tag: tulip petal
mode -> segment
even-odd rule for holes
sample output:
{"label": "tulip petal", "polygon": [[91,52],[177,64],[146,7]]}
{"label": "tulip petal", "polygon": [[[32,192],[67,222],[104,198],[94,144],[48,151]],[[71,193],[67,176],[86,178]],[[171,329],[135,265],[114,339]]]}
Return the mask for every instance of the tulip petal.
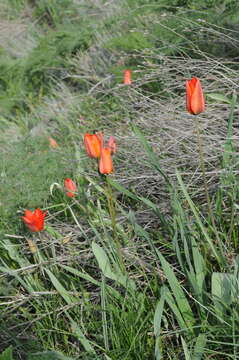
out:
{"label": "tulip petal", "polygon": [[111,156],[111,149],[107,147],[108,148],[103,148],[101,151],[101,155],[99,163],[99,172],[102,174],[109,174],[113,172],[113,164]]}

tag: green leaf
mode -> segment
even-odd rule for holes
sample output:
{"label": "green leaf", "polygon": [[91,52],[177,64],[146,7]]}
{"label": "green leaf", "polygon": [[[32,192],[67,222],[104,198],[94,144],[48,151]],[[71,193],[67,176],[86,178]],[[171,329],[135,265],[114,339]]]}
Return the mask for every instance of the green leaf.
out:
{"label": "green leaf", "polygon": [[156,308],[154,316],[154,332],[156,340],[155,343],[155,356],[156,360],[160,360],[162,355],[161,353],[160,344],[161,322],[164,308],[165,298],[164,294],[163,294],[160,299],[160,300],[157,305]]}
{"label": "green leaf", "polygon": [[52,283],[55,288],[66,302],[66,303],[70,305],[71,304],[77,302],[77,299],[72,296],[69,295],[68,292],[59,281],[55,276],[49,269],[45,269],[45,270],[49,277]]}
{"label": "green leaf", "polygon": [[171,309],[174,314],[179,325],[181,329],[185,331],[186,328],[187,330],[187,326],[179,310],[177,304],[176,306],[175,300],[169,290],[167,286],[163,286],[161,290],[161,295],[164,295],[167,303]]}
{"label": "green leaf", "polygon": [[234,93],[231,102],[231,106],[228,123],[227,135],[227,139],[224,145],[223,160],[223,167],[225,168],[229,166],[230,166],[230,164],[234,150],[232,139],[233,131],[233,122],[234,114],[237,98],[237,97]]}
{"label": "green leaf", "polygon": [[[93,284],[99,287],[101,287],[101,282],[98,281],[91,277],[89,274],[85,273],[82,272],[78,270],[73,268],[66,265],[59,264],[59,266],[60,266],[67,271],[68,271],[73,274],[80,277],[81,278],[92,283]],[[116,290],[111,287],[112,286],[107,285],[107,287],[110,291],[111,295],[114,295],[116,299],[122,300],[122,297],[120,293]]]}
{"label": "green leaf", "polygon": [[58,352],[52,351],[45,351],[43,352],[39,352],[31,354],[30,353],[27,357],[27,360],[50,360],[48,359],[55,360],[75,360],[71,357],[69,357],[62,354]]}
{"label": "green leaf", "polygon": [[141,143],[142,144],[147,155],[151,164],[162,176],[166,182],[170,187],[172,186],[169,179],[166,174],[165,174],[161,168],[159,161],[159,156],[156,154],[154,152],[152,148],[148,143],[145,137],[141,131],[135,126],[133,126],[133,129],[136,134],[139,138]]}
{"label": "green leaf", "polygon": [[155,337],[159,336],[161,331],[161,323],[163,311],[164,309],[165,297],[166,296],[162,295],[159,302],[157,304],[154,316],[154,331]]}
{"label": "green leaf", "polygon": [[209,99],[215,100],[219,102],[224,102],[230,104],[231,104],[231,102],[232,100],[228,97],[222,94],[218,93],[210,93],[205,95],[207,96],[205,97],[211,98]]}
{"label": "green leaf", "polygon": [[186,199],[194,215],[198,225],[202,232],[212,251],[219,264],[223,264],[225,261],[219,254],[217,250],[214,245],[212,240],[208,234],[206,229],[203,224],[199,216],[198,211],[195,206],[189,195],[183,182],[181,176],[177,171],[176,174],[179,183]]}
{"label": "green leaf", "polygon": [[133,280],[129,279],[128,276],[122,274],[119,268],[118,268],[115,263],[114,266],[115,270],[113,271],[108,257],[105,251],[97,243],[93,242],[92,245],[92,250],[96,258],[100,268],[105,277],[110,278],[108,279],[114,280],[122,285],[126,288],[131,288],[132,290],[136,290],[136,286]]}
{"label": "green leaf", "polygon": [[9,346],[8,348],[3,351],[0,355],[0,360],[13,360],[12,351],[12,346]]}
{"label": "green leaf", "polygon": [[211,291],[213,299],[214,305],[217,315],[219,315],[222,317],[227,308],[228,307],[229,307],[233,300],[232,297],[233,287],[234,289],[235,278],[233,274],[225,273],[214,272],[212,275],[211,286]]}
{"label": "green leaf", "polygon": [[185,360],[191,360],[191,357],[190,352],[185,341],[181,335],[181,340],[184,352],[185,358]]}
{"label": "green leaf", "polygon": [[203,355],[207,339],[205,334],[199,334],[197,338],[196,343],[194,348],[192,360],[201,360]]}
{"label": "green leaf", "polygon": [[194,288],[197,289],[197,294],[200,298],[200,301],[202,301],[204,285],[205,275],[206,277],[206,265],[204,259],[201,254],[194,238],[192,236],[191,240],[192,246],[192,252],[194,264],[195,274],[195,281]]}
{"label": "green leaf", "polygon": [[165,259],[162,254],[159,253],[159,255],[162,267],[165,275],[169,283],[172,292],[174,296],[180,312],[184,320],[187,325],[187,327],[192,327],[192,326],[195,322],[192,310],[188,302],[179,282],[176,277],[170,265]]}
{"label": "green leaf", "polygon": [[80,328],[77,324],[76,322],[71,319],[71,326],[73,335],[79,340],[86,351],[91,353],[95,353],[95,351],[91,345],[89,341],[85,336]]}

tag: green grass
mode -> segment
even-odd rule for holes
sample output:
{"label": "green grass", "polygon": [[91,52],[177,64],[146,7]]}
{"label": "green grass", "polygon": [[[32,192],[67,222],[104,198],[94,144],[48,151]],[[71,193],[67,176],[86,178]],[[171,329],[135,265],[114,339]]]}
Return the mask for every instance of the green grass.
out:
{"label": "green grass", "polygon": [[[96,360],[191,359],[237,359],[239,355],[238,308],[238,160],[237,93],[238,75],[237,52],[238,30],[237,26],[238,6],[234,1],[161,1],[102,1],[38,1],[16,0],[0,4],[0,17],[5,25],[0,28],[0,134],[0,285],[0,360],[42,360],[46,359],[67,360],[79,359]],[[113,134],[117,142],[117,151],[113,158],[115,170],[107,179],[98,173],[97,161],[87,158],[83,143],[84,133],[103,130],[106,140]],[[185,79],[198,75],[202,81],[207,101],[206,112],[198,115],[206,171],[204,175],[199,156],[195,119],[185,111]],[[26,208],[33,210],[38,207],[48,212],[43,233],[29,233],[21,218]],[[78,192],[75,198],[67,198],[62,187],[67,176],[77,182]],[[123,72],[127,68],[132,68],[133,86],[122,86]],[[50,149],[48,137],[55,138],[59,145],[56,149]],[[212,213],[208,212],[205,181],[207,185]]]}

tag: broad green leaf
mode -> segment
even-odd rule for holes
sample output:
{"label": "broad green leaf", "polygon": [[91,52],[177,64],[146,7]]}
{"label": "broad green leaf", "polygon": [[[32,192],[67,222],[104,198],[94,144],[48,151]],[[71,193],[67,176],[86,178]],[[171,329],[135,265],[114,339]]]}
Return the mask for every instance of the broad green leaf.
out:
{"label": "broad green leaf", "polygon": [[108,350],[109,352],[109,332],[107,319],[106,312],[107,311],[106,306],[107,299],[106,290],[106,285],[105,278],[106,277],[102,276],[101,289],[101,295],[100,293],[101,301],[101,308],[102,328],[103,332],[104,346],[107,352]]}
{"label": "broad green leaf", "polygon": [[212,275],[212,295],[217,298],[219,299],[227,305],[230,305],[232,299],[231,298],[231,294],[233,283],[234,278],[233,274],[225,273],[214,272]]}
{"label": "broad green leaf", "polygon": [[101,283],[90,276],[89,274],[81,272],[78,270],[73,268],[66,265],[59,264],[59,266],[75,275],[80,277],[100,287],[101,285]]}
{"label": "broad green leaf", "polygon": [[206,229],[203,224],[199,216],[198,211],[195,206],[189,195],[183,182],[181,176],[177,171],[176,174],[179,183],[186,199],[194,215],[198,225],[200,228],[213,253],[219,264],[223,264],[225,261],[219,254],[215,246],[214,245],[212,240],[208,234]]}
{"label": "broad green leaf", "polygon": [[190,352],[185,341],[181,335],[181,340],[184,352],[185,358],[185,360],[191,360],[191,357]]}
{"label": "broad green leaf", "polygon": [[152,148],[148,143],[145,137],[138,127],[134,126],[133,125],[133,129],[136,134],[139,138],[141,143],[142,144],[151,164],[162,176],[166,182],[167,184],[171,186],[171,184],[168,177],[167,176],[163,171],[161,168],[159,161],[159,156],[156,154],[154,152]]}
{"label": "broad green leaf", "polygon": [[136,286],[133,280],[129,279],[128,276],[122,274],[122,273],[118,267],[114,263],[114,269],[113,271],[108,257],[106,253],[103,248],[98,245],[97,243],[93,242],[92,245],[92,250],[96,258],[100,268],[105,277],[110,278],[108,279],[114,280],[122,285],[127,288],[131,288],[132,290],[136,290]]}
{"label": "broad green leaf", "polygon": [[204,259],[201,254],[194,238],[192,236],[191,240],[192,246],[192,252],[194,265],[195,273],[195,287],[198,291],[198,295],[200,296],[200,300],[202,301],[203,292],[204,282],[206,274],[206,265]]}
{"label": "broad green leaf", "polygon": [[194,318],[192,310],[188,302],[179,282],[176,277],[170,265],[165,259],[162,254],[159,253],[159,255],[162,267],[165,275],[169,283],[170,287],[175,299],[178,306],[178,308],[184,320],[188,327],[193,325],[195,321]]}
{"label": "broad green leaf", "polygon": [[162,358],[161,355],[160,342],[161,324],[162,316],[164,308],[165,298],[164,294],[162,294],[162,295],[159,302],[157,304],[154,316],[154,332],[156,340],[155,343],[155,356],[156,360],[160,360]]}
{"label": "broad green leaf", "polygon": [[[73,268],[66,265],[63,265],[59,264],[59,266],[60,266],[67,271],[68,271],[74,275],[78,276],[83,279],[90,282],[95,285],[99,287],[101,287],[101,282],[98,281],[91,277],[89,274],[85,273],[82,272],[78,270]],[[122,297],[118,291],[111,287],[112,286],[107,285],[107,287],[110,291],[111,294],[115,296],[115,298],[119,299],[123,298]]]}
{"label": "broad green leaf", "polygon": [[12,346],[9,346],[8,348],[3,351],[0,355],[0,360],[13,360],[12,351]]}
{"label": "broad green leaf", "polygon": [[18,272],[14,270],[4,267],[0,266],[0,271],[3,273],[9,274],[11,276],[15,277],[20,284],[30,293],[34,291],[35,290],[27,280],[27,282],[22,279],[20,275],[18,275]]}
{"label": "broad green leaf", "polygon": [[207,340],[206,335],[204,334],[199,334],[197,338],[196,343],[194,347],[193,355],[192,360],[201,360],[204,352],[205,347]]}
{"label": "broad green leaf", "polygon": [[55,288],[66,302],[67,304],[71,304],[77,302],[78,300],[72,296],[69,295],[68,292],[59,281],[55,276],[49,269],[45,269],[45,270],[49,277],[52,283]]}
{"label": "broad green leaf", "polygon": [[112,186],[123,194],[127,196],[132,199],[139,201],[143,203],[147,206],[151,208],[157,215],[161,221],[165,226],[166,227],[168,227],[168,225],[165,219],[158,206],[155,204],[150,200],[144,197],[140,196],[138,196],[127,189],[115,181],[114,181],[110,178],[108,178],[108,181],[110,184]]}
{"label": "broad green leaf", "polygon": [[167,287],[168,286],[163,286],[161,290],[161,295],[163,295],[165,296],[165,300],[171,309],[174,314],[177,321],[181,329],[184,330],[188,328],[187,325],[184,320],[177,305],[176,304],[175,300]]}
{"label": "broad green leaf", "polygon": [[163,314],[165,300],[165,296],[163,294],[157,304],[154,316],[154,331],[155,337],[159,336],[160,335],[161,327],[162,314]]}
{"label": "broad green leaf", "polygon": [[76,322],[71,319],[70,318],[71,323],[71,327],[73,335],[79,340],[84,348],[87,352],[94,353],[95,355],[95,351],[88,339],[87,339],[80,328]]}
{"label": "broad green leaf", "polygon": [[232,140],[233,130],[233,120],[237,97],[234,93],[231,102],[231,106],[228,123],[227,135],[227,139],[224,145],[223,160],[223,167],[225,168],[229,167],[232,159],[233,151],[234,153],[234,148]]}
{"label": "broad green leaf", "polygon": [[232,292],[234,281],[234,276],[233,274],[225,273],[214,272],[212,275],[211,286],[211,290],[215,309],[217,314],[223,317],[223,313],[225,312],[227,307],[231,305],[232,299]]}
{"label": "broad green leaf", "polygon": [[230,104],[231,104],[231,102],[232,100],[228,97],[222,94],[218,93],[210,93],[206,94],[206,97],[219,102],[224,102]]}
{"label": "broad green leaf", "polygon": [[27,360],[76,360],[71,357],[66,356],[58,352],[52,351],[45,351],[43,352],[39,352],[31,354],[29,354],[28,353]]}

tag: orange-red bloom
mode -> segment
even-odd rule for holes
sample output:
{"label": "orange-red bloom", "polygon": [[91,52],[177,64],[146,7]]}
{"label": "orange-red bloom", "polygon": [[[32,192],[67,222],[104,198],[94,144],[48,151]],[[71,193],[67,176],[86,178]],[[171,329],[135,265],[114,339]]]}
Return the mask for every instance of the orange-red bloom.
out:
{"label": "orange-red bloom", "polygon": [[132,83],[131,76],[131,71],[130,69],[126,69],[125,71],[124,69],[124,78],[123,83],[126,85],[130,85]]}
{"label": "orange-red bloom", "polygon": [[205,102],[203,92],[200,81],[197,77],[193,77],[191,80],[187,80],[186,83],[186,106],[188,111],[192,114],[196,115],[204,111],[205,109]]}
{"label": "orange-red bloom", "polygon": [[50,147],[54,149],[58,147],[59,146],[57,142],[55,142],[57,141],[50,137],[48,138]]}
{"label": "orange-red bloom", "polygon": [[116,141],[114,137],[112,136],[110,136],[107,147],[110,148],[110,149],[113,154],[116,152]]}
{"label": "orange-red bloom", "polygon": [[113,164],[111,156],[111,149],[108,147],[101,149],[101,154],[99,164],[99,172],[102,174],[109,174],[113,172]]}
{"label": "orange-red bloom", "polygon": [[96,134],[90,135],[92,134],[86,133],[84,136],[84,142],[87,154],[92,158],[99,158],[100,156],[101,149],[103,140],[103,135],[101,132]]}
{"label": "orange-red bloom", "polygon": [[44,219],[46,215],[47,212],[43,213],[41,209],[37,208],[33,213],[29,210],[26,209],[25,212],[25,216],[22,216],[22,219],[31,232],[38,232],[43,230],[44,228]]}
{"label": "orange-red bloom", "polygon": [[65,189],[67,192],[66,191],[66,196],[70,197],[74,197],[77,190],[77,186],[76,185],[70,178],[66,178],[64,184]]}

